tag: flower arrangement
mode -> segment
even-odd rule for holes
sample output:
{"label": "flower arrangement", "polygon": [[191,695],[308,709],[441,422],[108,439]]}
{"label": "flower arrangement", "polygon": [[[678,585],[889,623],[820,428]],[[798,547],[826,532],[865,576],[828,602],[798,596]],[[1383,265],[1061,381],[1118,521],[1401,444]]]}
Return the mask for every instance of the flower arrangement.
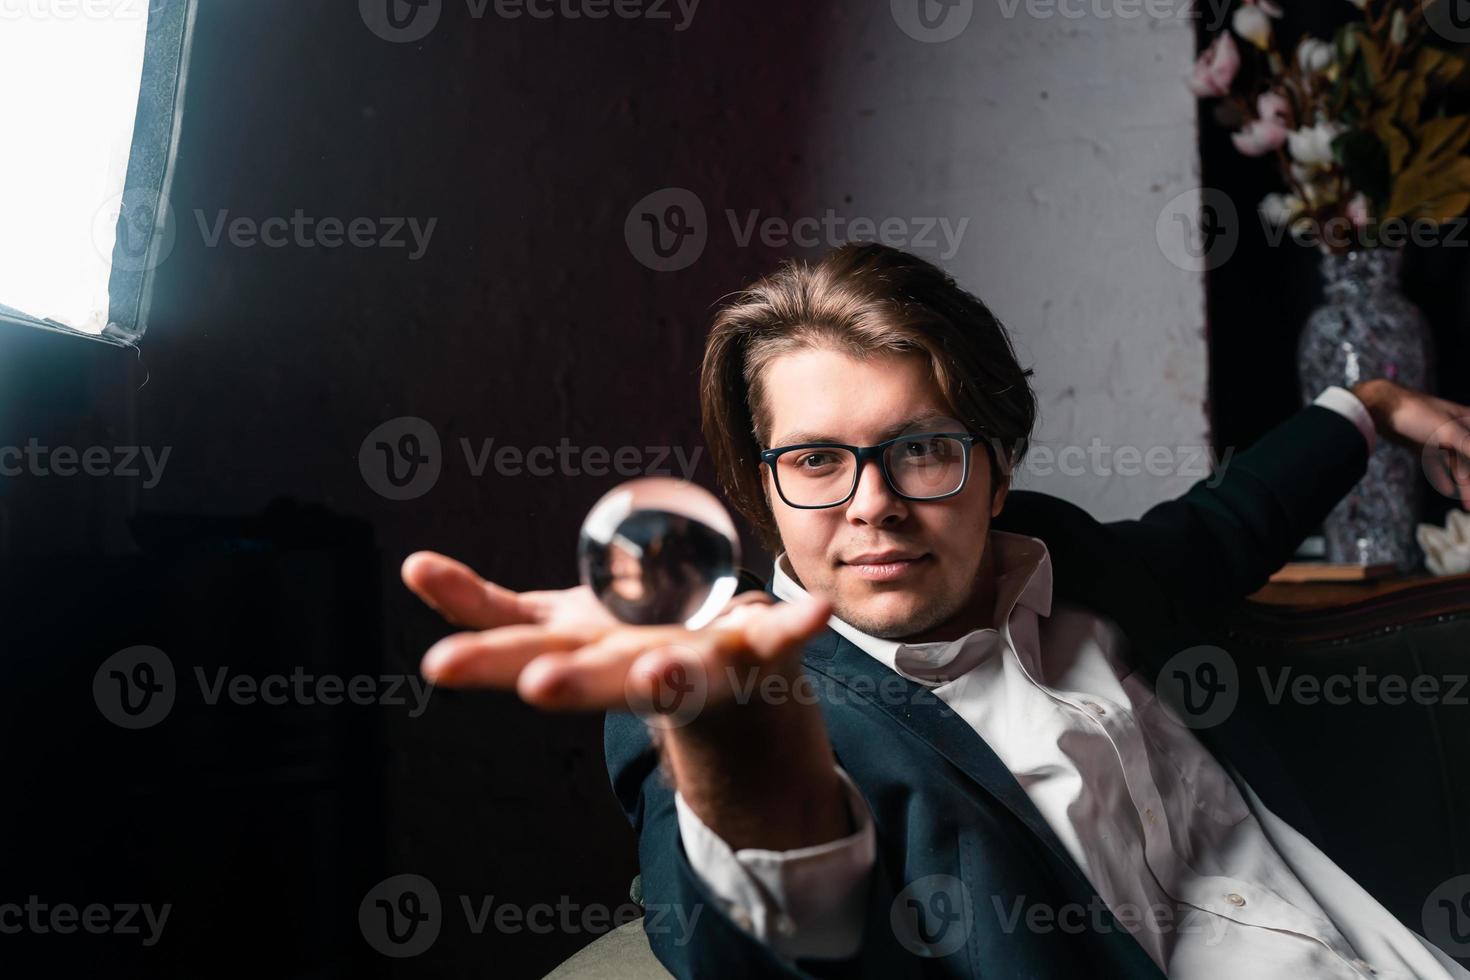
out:
{"label": "flower arrangement", "polygon": [[[1425,43],[1431,5],[1455,0],[1350,0],[1363,14],[1341,28],[1330,41],[1304,35],[1287,57],[1277,47],[1273,24],[1283,13],[1273,0],[1246,0],[1233,12],[1229,29],[1219,33],[1199,58],[1187,85],[1197,97],[1219,99],[1215,119],[1233,130],[1231,139],[1238,151],[1253,158],[1274,154],[1288,192],[1267,194],[1259,209],[1270,226],[1289,228],[1299,239],[1315,231],[1324,250],[1337,253],[1388,242],[1387,227],[1449,222],[1470,208],[1470,115],[1450,114],[1445,100],[1456,84],[1470,77],[1470,62],[1460,55]],[[1339,235],[1320,234],[1335,227]]]}

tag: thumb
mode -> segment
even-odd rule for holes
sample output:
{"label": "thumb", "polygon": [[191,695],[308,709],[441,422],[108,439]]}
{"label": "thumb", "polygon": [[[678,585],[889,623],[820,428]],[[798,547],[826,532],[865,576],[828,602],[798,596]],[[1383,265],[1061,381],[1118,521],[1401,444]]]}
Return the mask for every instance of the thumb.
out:
{"label": "thumb", "polygon": [[818,633],[826,624],[832,608],[827,601],[815,596],[807,595],[796,601],[779,603],[769,608],[764,615],[752,616],[745,628],[746,641],[753,652],[762,659],[774,659]]}

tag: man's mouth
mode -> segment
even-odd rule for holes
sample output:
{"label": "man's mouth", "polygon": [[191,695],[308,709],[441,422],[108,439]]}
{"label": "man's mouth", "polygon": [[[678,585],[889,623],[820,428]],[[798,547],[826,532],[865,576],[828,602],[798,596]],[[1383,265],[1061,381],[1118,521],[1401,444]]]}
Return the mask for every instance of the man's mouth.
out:
{"label": "man's mouth", "polygon": [[858,576],[867,580],[880,582],[895,581],[911,575],[932,559],[926,552],[895,551],[875,552],[856,556],[842,562]]}

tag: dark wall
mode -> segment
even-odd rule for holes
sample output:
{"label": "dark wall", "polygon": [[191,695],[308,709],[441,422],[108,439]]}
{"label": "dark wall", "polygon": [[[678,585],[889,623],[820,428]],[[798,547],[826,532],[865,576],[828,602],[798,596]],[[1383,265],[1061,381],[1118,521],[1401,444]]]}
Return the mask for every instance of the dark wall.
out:
{"label": "dark wall", "polygon": [[[147,733],[91,724],[73,753],[109,760],[137,752],[169,758],[162,786],[100,762],[84,769],[87,792],[51,758],[22,770],[31,784],[14,833],[43,836],[21,867],[35,879],[66,867],[79,905],[101,874],[110,893],[142,888],[133,871],[158,856],[144,889],[178,909],[162,944],[148,951],[94,944],[86,962],[162,975],[537,975],[595,936],[587,931],[473,935],[458,901],[623,906],[635,867],[632,836],[606,784],[599,717],[542,717],[508,695],[436,692],[421,718],[393,706],[312,713],[328,745],[330,806],[262,805],[290,787],[296,713],[211,707],[187,691],[193,666],[221,663],[257,673],[325,662],[343,674],[406,674],[446,627],[397,583],[397,564],[417,548],[442,549],[516,590],[575,585],[574,538],[585,510],[622,476],[472,474],[459,444],[635,448],[645,470],[661,447],[700,450],[696,374],[711,303],[772,264],[772,253],[718,236],[689,269],[659,273],[640,262],[623,237],[633,203],[664,187],[688,187],[708,202],[781,213],[783,189],[801,169],[802,91],[820,53],[811,23],[821,4],[704,0],[686,31],[667,20],[508,20],[447,0],[438,26],[419,43],[389,43],[370,32],[353,3],[201,2],[175,187],[177,244],[159,269],[152,321],[139,353],[38,331],[0,330],[0,443],[168,449],[163,478],[23,476],[0,483],[7,571],[49,584],[9,593],[6,616],[46,626],[10,634],[30,651],[32,714],[97,719],[86,685],[105,657],[137,643],[163,648],[180,674],[181,708]],[[206,240],[219,216],[290,219],[298,209],[311,218],[436,220],[425,254],[411,262],[408,248],[247,247]],[[357,934],[357,900],[382,875],[412,872],[431,879],[444,900],[445,924],[432,949],[409,961],[377,957]],[[439,480],[415,499],[388,500],[359,467],[359,450],[373,429],[408,415],[428,421],[443,444]],[[215,820],[214,834],[137,838],[128,815],[181,812]],[[82,809],[105,846],[68,853],[56,818]],[[113,573],[135,583],[117,602],[97,603],[67,582],[102,588]],[[252,745],[279,748],[264,777],[245,772]],[[229,804],[199,810],[200,783],[223,783]],[[344,852],[326,845],[361,825],[378,828]],[[358,535],[316,537],[312,528],[346,519]],[[299,561],[370,573],[302,576]],[[241,608],[256,628],[217,632]],[[131,518],[165,514],[146,535]],[[92,866],[108,848],[135,854]],[[712,486],[710,466],[700,459],[695,478]]]}

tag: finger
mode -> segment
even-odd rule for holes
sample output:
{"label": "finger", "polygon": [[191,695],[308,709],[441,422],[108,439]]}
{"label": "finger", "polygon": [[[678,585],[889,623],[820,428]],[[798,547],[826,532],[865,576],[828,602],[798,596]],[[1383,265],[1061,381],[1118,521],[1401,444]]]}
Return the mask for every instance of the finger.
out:
{"label": "finger", "polygon": [[704,659],[697,648],[708,648],[708,642],[698,634],[677,628],[656,628],[645,630],[623,628],[579,650],[539,657],[523,672],[517,683],[517,692],[527,702],[541,708],[561,710],[627,710],[630,700],[629,671],[634,662],[650,650],[672,648],[692,669]]}
{"label": "finger", "polygon": [[774,659],[801,645],[824,628],[831,613],[830,603],[810,594],[797,601],[780,603],[751,617],[744,627],[745,639],[752,651],[762,659]]}
{"label": "finger", "polygon": [[515,592],[484,580],[466,565],[438,553],[423,551],[409,556],[403,563],[401,574],[404,583],[427,604],[439,612],[451,623],[477,630],[533,622],[532,617]]}
{"label": "finger", "polygon": [[511,689],[526,665],[543,655],[577,649],[596,641],[606,630],[601,626],[551,628],[538,625],[514,625],[484,631],[454,634],[439,641],[425,655],[421,663],[421,673],[434,684],[455,687],[488,687]]}

